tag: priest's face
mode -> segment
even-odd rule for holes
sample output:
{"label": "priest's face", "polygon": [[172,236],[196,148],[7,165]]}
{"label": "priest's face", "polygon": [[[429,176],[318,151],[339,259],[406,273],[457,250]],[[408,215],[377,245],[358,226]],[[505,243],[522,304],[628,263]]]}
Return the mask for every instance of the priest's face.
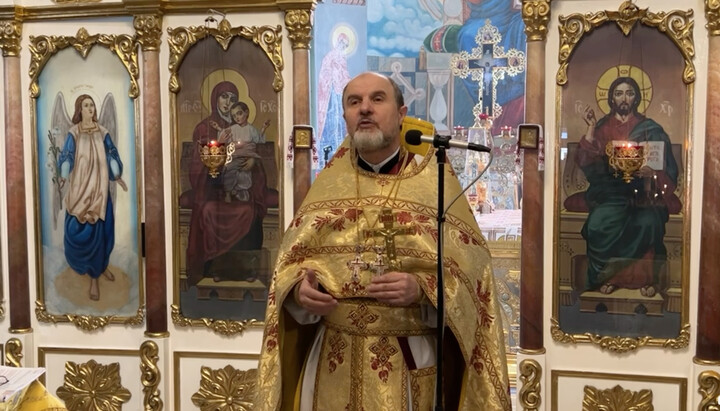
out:
{"label": "priest's face", "polygon": [[354,146],[364,155],[377,153],[379,156],[392,154],[400,143],[399,133],[404,116],[407,111],[407,107],[398,105],[393,86],[387,78],[375,73],[363,73],[352,80],[347,84],[343,97],[344,118],[346,122],[347,130],[353,141]]}

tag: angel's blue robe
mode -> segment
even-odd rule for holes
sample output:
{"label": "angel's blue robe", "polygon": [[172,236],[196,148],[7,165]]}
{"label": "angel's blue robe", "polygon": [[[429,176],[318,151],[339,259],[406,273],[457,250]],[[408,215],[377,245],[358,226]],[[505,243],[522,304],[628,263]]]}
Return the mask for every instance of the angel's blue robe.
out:
{"label": "angel's blue robe", "polygon": [[[69,266],[79,274],[87,274],[96,279],[107,269],[110,255],[114,247],[114,219],[112,199],[108,191],[106,197],[105,213],[104,218],[99,218],[93,222],[89,221],[81,222],[77,217],[68,211],[65,217],[64,252]],[[115,180],[122,175],[122,164],[118,152],[111,139],[110,134],[105,131],[103,141],[105,161],[108,171],[109,180]],[[64,178],[75,169],[76,161],[83,161],[76,158],[76,139],[70,132],[58,160],[62,175]]]}

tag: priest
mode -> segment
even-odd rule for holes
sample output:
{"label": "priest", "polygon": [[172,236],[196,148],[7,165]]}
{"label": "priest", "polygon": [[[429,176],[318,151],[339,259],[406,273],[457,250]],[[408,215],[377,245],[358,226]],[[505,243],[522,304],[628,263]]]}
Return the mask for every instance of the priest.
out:
{"label": "priest", "polygon": [[[400,89],[390,78],[374,73],[362,73],[348,83],[342,95],[344,117],[349,135],[317,178],[283,238],[269,294],[260,364],[258,394],[255,404],[256,410],[430,410],[435,405],[437,297],[437,166],[432,148],[422,155],[408,151],[402,143],[400,132],[407,109]],[[445,311],[443,399],[446,410],[511,410],[502,323],[487,247],[464,196],[449,209],[444,228],[444,253]],[[460,192],[459,182],[448,168],[445,175],[448,202]]]}

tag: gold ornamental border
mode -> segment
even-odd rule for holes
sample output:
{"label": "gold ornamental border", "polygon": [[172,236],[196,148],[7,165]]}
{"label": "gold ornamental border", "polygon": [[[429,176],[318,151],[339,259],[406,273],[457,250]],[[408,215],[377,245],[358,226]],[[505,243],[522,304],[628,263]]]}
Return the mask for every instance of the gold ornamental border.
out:
{"label": "gold ornamental border", "polygon": [[15,338],[11,338],[7,340],[4,347],[0,347],[4,351],[4,355],[2,364],[6,366],[19,368],[22,367],[22,358],[25,356],[22,352],[23,346],[21,340]]}
{"label": "gold ornamental border", "polygon": [[[695,69],[692,60],[695,54],[692,30],[694,25],[692,10],[685,11],[677,10],[655,13],[639,8],[630,1],[624,1],[617,12],[608,10],[584,14],[577,13],[559,17],[560,46],[559,53],[560,66],[556,78],[558,89],[567,83],[567,70],[570,58],[575,48],[583,37],[605,23],[615,22],[627,37],[638,22],[654,28],[668,36],[678,48],[684,59],[683,81],[688,89],[686,112],[691,114],[694,97],[693,85],[695,78]],[[689,118],[684,145],[685,149],[683,162],[686,166],[686,188],[682,199],[683,205],[682,213],[684,217],[682,239],[682,304],[680,328],[676,338],[656,338],[649,336],[632,337],[610,336],[590,333],[576,334],[568,334],[560,328],[558,311],[559,298],[557,286],[554,290],[550,331],[553,340],[565,344],[589,343],[597,345],[602,349],[622,354],[636,350],[641,347],[653,346],[671,349],[683,349],[689,345],[690,334],[688,290],[689,286],[689,254],[690,220],[689,212],[690,194],[690,172],[689,167],[691,158],[690,141],[692,122]],[[558,187],[556,184],[554,198],[554,227],[559,227],[560,220]],[[556,117],[561,118],[561,98],[559,92],[556,101]],[[557,261],[555,261],[554,276],[557,284]]]}
{"label": "gold ornamental border", "polygon": [[[122,365],[116,362],[118,357],[137,357],[139,361],[137,372],[137,380],[125,381],[125,386],[131,386],[134,392],[143,391],[143,410],[162,410],[163,406],[159,389],[161,378],[161,373],[158,364],[159,359],[157,343],[146,339],[137,350],[127,349],[102,349],[55,347],[38,346],[38,366],[47,368],[47,364],[49,356],[58,356],[77,355],[85,357],[88,362],[75,364],[71,361],[65,361],[64,381],[72,377],[77,384],[72,387],[73,394],[87,397],[106,396],[107,404],[115,404],[107,410],[120,410],[123,403],[128,401],[131,397],[131,391],[120,385],[119,374]],[[91,389],[98,384],[108,384],[110,381],[115,389],[110,391],[106,385],[95,391]],[[46,373],[40,377],[41,383],[46,384]],[[109,370],[114,371],[118,378],[108,374]],[[67,392],[67,381],[64,386]],[[107,365],[100,361],[108,361]]]}
{"label": "gold ornamental border", "polygon": [[[173,354],[173,367],[174,371],[173,382],[174,387],[183,387],[181,371],[189,368],[182,365],[183,359],[197,359],[210,361],[204,361],[199,372],[188,377],[195,383],[198,382],[197,391],[192,396],[193,403],[201,410],[229,409],[234,404],[242,409],[252,409],[252,403],[248,404],[250,398],[254,398],[257,386],[257,368],[250,368],[241,370],[234,367],[228,362],[235,361],[259,361],[259,354],[248,354],[244,353],[176,351]],[[174,395],[174,409],[178,410],[182,409],[180,390],[176,389]],[[214,359],[223,363],[209,364]],[[229,399],[222,393],[232,393]],[[211,385],[215,391],[207,390]]]}
{"label": "gold ornamental border", "polygon": [[282,29],[279,24],[275,27],[267,26],[256,26],[248,27],[244,26],[232,27],[227,19],[222,19],[217,28],[198,26],[168,28],[170,52],[169,64],[170,76],[169,88],[172,93],[177,94],[181,87],[178,80],[178,70],[189,49],[202,39],[211,36],[220,44],[224,51],[227,51],[230,43],[235,37],[243,38],[251,41],[262,49],[274,66],[275,77],[273,83],[273,87],[276,92],[280,92],[284,88],[284,83],[281,72],[284,66],[282,54]]}
{"label": "gold ornamental border", "polygon": [[[570,378],[584,381],[587,380],[587,385],[594,380],[600,380],[621,381],[636,383],[641,382],[653,384],[663,384],[672,385],[678,389],[678,398],[677,411],[687,411],[687,387],[688,383],[687,378],[677,377],[670,377],[651,375],[627,374],[618,374],[584,371],[551,370],[551,411],[560,411],[558,402],[561,394],[559,383],[559,378]],[[594,387],[590,387],[596,390],[598,390]],[[597,408],[588,408],[592,410]],[[671,407],[670,403],[667,407]]]}
{"label": "gold ornamental border", "polygon": [[522,382],[518,395],[519,402],[522,407],[523,411],[537,411],[541,409],[542,399],[541,384],[543,373],[542,367],[536,360],[530,359],[526,359],[521,361],[518,368],[519,370],[518,374],[519,378]]}
{"label": "gold ornamental border", "polygon": [[38,84],[38,77],[49,60],[58,52],[69,47],[75,48],[82,57],[86,58],[91,49],[97,45],[106,47],[118,57],[126,68],[130,76],[130,88],[128,92],[129,97],[136,99],[139,95],[139,88],[138,83],[139,73],[137,43],[135,37],[128,35],[114,35],[98,34],[90,35],[86,28],[81,27],[75,36],[30,36],[30,44],[31,60],[29,73],[31,80],[30,91],[32,99],[37,99],[41,91]]}
{"label": "gold ornamental border", "polygon": [[619,26],[624,35],[628,36],[633,27],[638,23],[655,28],[666,35],[678,48],[683,56],[685,63],[683,81],[687,84],[694,82],[696,75],[694,64],[692,60],[695,54],[693,35],[694,21],[690,18],[694,15],[692,10],[685,11],[677,10],[655,13],[640,8],[630,1],[625,1],[616,12],[608,10],[584,14],[577,13],[559,17],[560,46],[559,51],[559,67],[556,77],[557,84],[561,86],[567,83],[567,72],[569,61],[575,48],[584,36],[605,23],[614,22]]}
{"label": "gold ornamental border", "polygon": [[[38,138],[36,111],[36,102],[41,93],[38,81],[40,74],[51,58],[64,49],[72,47],[85,59],[94,46],[104,47],[119,58],[128,73],[130,82],[128,96],[134,100],[135,133],[136,145],[139,134],[139,110],[137,98],[140,93],[138,82],[139,75],[138,56],[138,43],[136,37],[124,34],[120,35],[90,34],[85,27],[80,27],[75,36],[30,36],[29,48],[31,55],[29,74],[31,81],[30,87],[31,101],[31,117],[33,162],[35,167],[34,192],[38,194],[39,174],[36,142]],[[37,295],[35,311],[38,321],[49,323],[70,322],[83,331],[92,331],[103,328],[109,324],[118,324],[137,326],[143,323],[145,315],[144,275],[143,273],[142,256],[138,253],[138,288],[139,304],[134,316],[118,316],[114,315],[96,316],[70,313],[58,314],[48,313],[45,301],[42,253],[36,253],[37,277],[36,285]],[[36,196],[35,217],[36,236],[38,249],[42,249],[40,228],[41,214],[40,196]],[[138,219],[142,212],[141,195],[137,195]],[[135,173],[141,176],[140,163],[135,165]],[[138,238],[140,238],[140,224],[138,224]],[[138,184],[135,189],[139,191],[142,187]]]}
{"label": "gold ornamental border", "polygon": [[204,0],[175,0],[171,1],[161,0],[123,0],[119,2],[88,1],[80,0],[54,0],[56,4],[37,6],[26,6],[12,5],[0,7],[0,20],[18,20],[22,22],[43,21],[72,18],[112,17],[133,15],[138,13],[157,12],[164,15],[179,14],[202,14],[207,12],[209,7],[228,13],[243,12],[272,12],[294,10],[314,10],[318,0],[245,0],[241,1],[233,0],[221,0],[213,1],[211,6]]}
{"label": "gold ornamental border", "polygon": [[701,395],[702,399],[698,407],[698,411],[712,411],[720,409],[720,375],[718,372],[711,370],[705,370],[698,375],[698,391]]}
{"label": "gold ornamental border", "polygon": [[[227,19],[223,18],[216,28],[197,26],[168,28],[170,52],[169,61],[170,78],[169,87],[171,94],[170,111],[173,128],[171,132],[174,147],[172,151],[173,176],[179,175],[179,162],[177,158],[178,131],[177,126],[177,94],[183,86],[179,83],[178,72],[188,51],[199,41],[209,36],[213,37],[226,52],[233,38],[238,37],[252,41],[255,45],[261,48],[273,65],[275,74],[273,82],[273,89],[277,92],[281,92],[284,86],[284,81],[281,72],[284,66],[282,54],[282,32],[280,26],[241,27],[232,27]],[[178,279],[176,277],[173,296],[174,302],[171,306],[171,318],[174,324],[180,327],[205,327],[220,335],[231,336],[243,333],[247,328],[253,326],[261,328],[264,324],[264,319],[250,319],[241,321],[209,318],[188,318],[183,315],[180,304]],[[178,201],[179,195],[173,195],[173,239],[178,237],[178,228],[180,219]],[[180,259],[178,247],[174,245],[173,250],[174,260],[178,267]],[[173,181],[173,192],[178,193],[177,181]]]}

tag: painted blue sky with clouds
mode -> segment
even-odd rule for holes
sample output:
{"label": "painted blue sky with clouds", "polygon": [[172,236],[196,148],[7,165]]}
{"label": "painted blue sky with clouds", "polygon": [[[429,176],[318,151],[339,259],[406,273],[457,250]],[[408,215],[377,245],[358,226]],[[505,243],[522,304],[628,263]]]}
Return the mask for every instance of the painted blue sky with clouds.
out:
{"label": "painted blue sky with clouds", "polygon": [[426,36],[434,29],[440,27],[442,23],[431,16],[418,4],[418,0],[367,0],[367,25],[368,29],[367,56],[416,57]]}

